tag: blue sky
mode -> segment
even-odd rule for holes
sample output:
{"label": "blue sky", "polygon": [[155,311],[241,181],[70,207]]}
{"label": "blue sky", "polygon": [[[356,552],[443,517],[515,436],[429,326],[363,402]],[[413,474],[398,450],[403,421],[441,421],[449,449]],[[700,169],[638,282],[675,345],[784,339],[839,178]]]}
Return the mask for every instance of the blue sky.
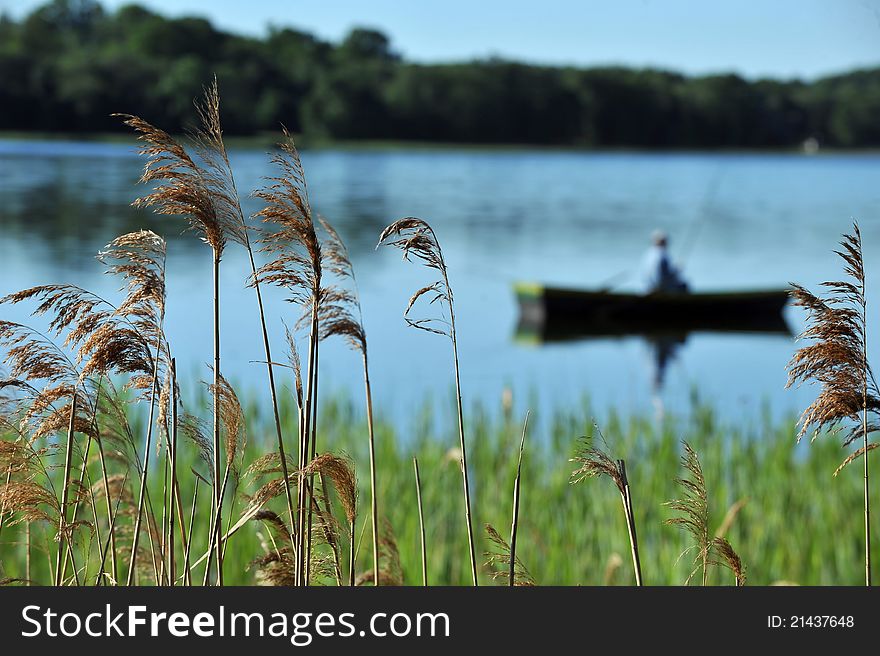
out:
{"label": "blue sky", "polygon": [[[748,77],[811,78],[857,67],[880,66],[880,0],[530,0],[140,0],[141,4],[168,15],[203,15],[224,29],[256,35],[263,34],[269,24],[298,27],[336,41],[355,25],[377,27],[391,36],[396,50],[411,60],[429,62],[460,60],[493,55],[537,63],[591,65],[610,63],[668,68],[688,73],[737,72]],[[18,18],[43,3],[39,0],[0,0],[0,8]],[[112,9],[132,0],[103,0],[104,7]]]}

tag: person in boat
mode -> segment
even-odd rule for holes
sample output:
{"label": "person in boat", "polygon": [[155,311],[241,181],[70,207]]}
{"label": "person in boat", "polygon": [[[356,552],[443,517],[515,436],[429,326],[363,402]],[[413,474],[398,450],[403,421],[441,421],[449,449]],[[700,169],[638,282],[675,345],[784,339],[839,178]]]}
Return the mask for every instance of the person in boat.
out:
{"label": "person in boat", "polygon": [[658,230],[652,234],[652,246],[645,257],[645,288],[647,293],[687,293],[689,289],[688,285],[677,268],[671,263],[668,252],[668,238],[665,232]]}

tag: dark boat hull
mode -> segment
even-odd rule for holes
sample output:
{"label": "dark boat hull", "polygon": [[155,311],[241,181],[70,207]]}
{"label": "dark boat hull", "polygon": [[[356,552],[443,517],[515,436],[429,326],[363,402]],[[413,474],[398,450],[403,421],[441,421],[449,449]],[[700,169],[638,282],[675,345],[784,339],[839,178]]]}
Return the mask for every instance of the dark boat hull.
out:
{"label": "dark boat hull", "polygon": [[789,296],[788,290],[678,294],[626,294],[556,288],[532,284],[518,284],[515,288],[520,307],[520,332],[535,333],[543,339],[570,339],[580,336],[635,334],[649,335],[680,334],[699,331],[742,332],[790,332],[782,314]]}

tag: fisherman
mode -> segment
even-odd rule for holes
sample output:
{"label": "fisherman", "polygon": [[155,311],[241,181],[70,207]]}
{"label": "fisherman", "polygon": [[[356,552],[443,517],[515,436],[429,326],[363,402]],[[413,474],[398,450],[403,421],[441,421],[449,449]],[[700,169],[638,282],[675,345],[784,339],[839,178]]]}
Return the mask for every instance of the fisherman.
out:
{"label": "fisherman", "polygon": [[668,241],[667,235],[662,230],[656,230],[652,236],[652,246],[645,257],[645,288],[647,293],[688,293],[688,286],[678,269],[671,263],[667,249]]}

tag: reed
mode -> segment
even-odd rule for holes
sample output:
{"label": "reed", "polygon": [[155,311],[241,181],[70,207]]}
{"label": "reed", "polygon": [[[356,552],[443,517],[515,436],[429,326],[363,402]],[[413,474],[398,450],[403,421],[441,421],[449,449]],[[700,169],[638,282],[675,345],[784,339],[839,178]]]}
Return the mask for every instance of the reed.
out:
{"label": "reed", "polygon": [[[149,414],[138,498],[129,569],[126,584],[132,585],[135,571],[141,524],[147,499],[147,480],[149,469],[160,366],[160,361],[167,352],[163,329],[165,306],[165,265],[167,250],[164,240],[147,230],[121,236],[113,241],[98,255],[101,261],[108,264],[108,273],[119,275],[126,283],[129,294],[115,313],[137,326],[144,340],[149,340],[146,345],[148,355],[151,359],[151,367],[145,375],[150,378],[149,396]],[[157,584],[161,582],[158,567],[155,565]],[[119,341],[130,337],[124,333],[115,338]],[[154,350],[150,356],[150,341]],[[127,327],[116,330],[126,331]]]}
{"label": "reed", "polygon": [[[300,409],[299,460],[298,472],[303,475],[314,447],[317,418],[317,386],[318,344],[320,340],[319,321],[322,298],[322,249],[315,227],[302,162],[290,134],[285,130],[285,139],[279,145],[279,150],[270,157],[279,173],[254,194],[266,204],[256,215],[275,230],[261,239],[262,250],[274,259],[257,269],[254,281],[279,286],[287,292],[289,301],[302,307],[301,321],[308,324],[308,353],[305,390]],[[296,567],[295,580],[298,586],[306,584],[308,563],[306,557],[306,550],[310,544],[311,531],[306,518],[311,517],[312,505],[308,498],[308,490],[304,480],[299,478],[298,485],[297,518],[295,559]]]}
{"label": "reed", "polygon": [[[501,536],[491,524],[485,524],[486,535],[494,548],[484,553],[487,559],[485,564],[490,571],[493,580],[506,580],[508,585],[525,586],[536,586],[535,581],[528,569],[513,553],[511,547]],[[511,569],[514,573],[512,577],[510,573]]]}
{"label": "reed", "polygon": [[[176,362],[173,358],[170,363],[169,376],[171,392],[171,423],[170,442],[168,450],[170,454],[170,475],[169,506],[170,510],[168,532],[166,540],[167,544],[168,564],[168,585],[175,586],[176,572],[174,522],[175,512],[181,515],[180,499],[177,473],[178,423],[178,396],[176,366]],[[186,543],[186,535],[182,532],[181,537],[184,544]],[[183,530],[182,516],[180,526]]]}
{"label": "reed", "polygon": [[59,544],[57,553],[55,583],[56,587],[62,585],[62,554],[66,553],[65,548],[68,544],[67,535],[68,531],[67,524],[67,512],[73,455],[73,447],[75,432],[76,406],[76,391],[74,390],[70,406],[70,414],[69,427],[67,433],[63,478],[58,527]]}
{"label": "reed", "polygon": [[[409,217],[397,221],[386,227],[380,235],[379,243],[399,248],[405,260],[410,261],[414,258],[430,269],[437,271],[440,276],[439,280],[416,291],[411,297],[404,313],[404,319],[411,327],[448,337],[452,343],[458,420],[459,443],[464,505],[473,586],[478,586],[478,578],[472,521],[462,396],[453,293],[449,282],[447,266],[439,243],[431,226],[421,219]],[[411,319],[410,313],[417,302],[424,298],[430,298],[429,304],[438,303],[445,306],[450,314],[448,320],[440,318]]]}
{"label": "reed", "polygon": [[[327,453],[318,456],[307,465],[306,475],[319,474],[322,480],[330,481],[343,508],[346,521],[349,540],[349,564],[347,581],[349,586],[355,586],[355,527],[357,515],[357,501],[358,497],[357,482],[353,463],[346,458]],[[333,515],[328,506],[326,511],[325,520]]]}
{"label": "reed", "polygon": [[744,567],[739,557],[725,537],[712,535],[709,528],[709,499],[703,470],[697,453],[685,440],[682,444],[684,452],[681,458],[681,466],[686,472],[685,478],[676,478],[676,483],[682,488],[682,497],[664,504],[680,515],[666,520],[666,524],[680,527],[691,536],[693,544],[680,554],[679,559],[692,551],[696,552],[692,562],[693,568],[684,583],[688,584],[695,574],[700,570],[702,587],[708,584],[709,567],[714,564],[728,567],[734,574],[737,587],[745,584]]}
{"label": "reed", "polygon": [[869,461],[868,455],[877,445],[869,440],[870,434],[878,429],[877,419],[880,415],[880,393],[868,360],[867,343],[867,309],[866,282],[861,235],[858,224],[854,223],[852,233],[843,235],[839,250],[834,252],[843,260],[847,280],[826,282],[821,285],[829,291],[823,298],[796,284],[792,286],[792,297],[795,305],[805,308],[808,316],[807,327],[799,338],[811,341],[795,353],[788,365],[789,385],[812,382],[821,386],[816,400],[801,414],[798,441],[813,427],[812,442],[823,430],[832,434],[844,433],[844,447],[861,441],[861,445],[842,461],[834,472],[835,477],[847,466],[861,457],[863,461],[863,492],[865,563],[865,584],[870,587],[872,579],[871,560]]}
{"label": "reed", "polygon": [[322,253],[325,259],[323,266],[325,270],[336,275],[343,282],[350,281],[354,289],[351,293],[341,288],[329,288],[325,290],[322,301],[322,339],[336,335],[343,337],[352,349],[361,355],[365,393],[366,397],[365,403],[367,420],[370,469],[370,492],[373,557],[373,585],[380,585],[379,560],[379,535],[375,451],[375,439],[372,396],[369,371],[367,340],[354,270],[347,248],[338,233],[326,219],[320,218],[326,236]]}
{"label": "reed", "polygon": [[[220,95],[216,76],[212,83],[205,91],[203,101],[197,105],[201,127],[195,135],[195,142],[199,156],[215,191],[213,198],[219,209],[219,213],[226,218],[224,225],[229,239],[243,247],[247,254],[250,271],[248,280],[255,293],[258,317],[260,322],[260,337],[264,351],[270,402],[272,408],[279,463],[287,481],[288,477],[286,450],[280,414],[271,345],[253,244],[250,237],[251,230],[242,211],[235,179],[223,137],[220,114]],[[288,517],[292,525],[294,521],[295,511],[289,483],[285,489]]]}
{"label": "reed", "polygon": [[[620,494],[629,537],[634,574],[637,587],[642,585],[642,576],[638,542],[629,482],[626,473],[625,461],[621,459],[615,460],[604,451],[594,445],[592,438],[588,437],[582,437],[583,444],[578,454],[572,461],[581,466],[572,472],[570,479],[571,484],[579,483],[587,478],[599,476],[605,476],[614,482]],[[607,449],[607,443],[598,427],[594,424],[593,428]]]}
{"label": "reed", "polygon": [[[166,132],[137,116],[120,114],[126,124],[137,132],[142,143],[140,154],[148,158],[140,182],[154,185],[153,192],[134,201],[136,207],[151,207],[157,214],[184,216],[191,228],[212,250],[212,329],[214,388],[219,390],[221,370],[220,337],[220,262],[229,238],[241,240],[245,234],[238,197],[223,149],[219,124],[217,80],[206,92],[204,101],[196,106],[203,125],[191,134],[191,153]],[[214,513],[222,517],[223,502],[220,485],[221,457],[219,401],[215,397],[213,415],[213,471]],[[217,585],[223,585],[222,540],[215,538]],[[219,521],[215,530],[220,531]]]}
{"label": "reed", "polygon": [[[427,564],[427,550],[425,528],[422,501],[421,484],[418,460],[414,455],[413,463],[415,478],[417,505],[418,509],[421,563],[422,586],[428,587]],[[379,577],[376,577],[377,582]]]}
{"label": "reed", "polygon": [[517,468],[513,491],[513,508],[511,524],[510,551],[509,585],[514,587],[516,578],[515,564],[516,562],[516,551],[517,533],[519,518],[519,513],[521,486],[520,482],[521,478],[523,453],[529,418],[528,412],[524,421],[518,456]]}

